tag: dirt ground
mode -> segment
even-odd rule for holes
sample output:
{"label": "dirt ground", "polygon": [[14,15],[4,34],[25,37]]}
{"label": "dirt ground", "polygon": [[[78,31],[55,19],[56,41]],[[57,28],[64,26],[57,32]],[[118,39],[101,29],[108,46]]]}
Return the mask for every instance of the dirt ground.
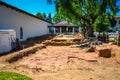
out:
{"label": "dirt ground", "polygon": [[[22,43],[25,45],[25,49],[8,54],[9,55],[0,56],[0,71],[4,71],[15,72],[20,73],[26,75],[30,77],[34,80],[120,80],[120,47],[116,46],[118,45],[106,44],[100,45],[95,48],[97,49],[102,49],[106,48],[111,50],[111,54],[112,54],[110,58],[100,57],[98,53],[98,51],[92,52],[87,52],[88,48],[86,47],[80,47],[79,45],[63,46],[50,46],[52,45],[45,46],[41,42],[45,40],[49,40],[56,36],[55,35],[47,35],[45,36],[28,39],[28,41]],[[74,36],[78,40],[82,40],[80,41],[84,42],[84,38],[80,35],[82,34],[78,34],[74,35],[59,35],[55,37],[58,38],[65,37],[70,38]],[[9,63],[9,59],[18,58],[20,59],[14,59],[14,62],[11,61],[11,63]],[[13,57],[16,56],[17,54],[17,57]]]}
{"label": "dirt ground", "polygon": [[[34,80],[120,80],[120,65],[119,61],[120,57],[120,49],[116,45],[112,45],[108,44],[107,45],[101,46],[101,48],[106,47],[108,47],[112,49],[112,53],[114,54],[111,58],[107,58],[99,57],[97,53],[95,52],[88,52],[86,53],[87,48],[74,47],[70,46],[47,46],[46,48],[38,50],[35,54],[32,54],[28,56],[24,57],[17,61],[13,63],[1,62],[0,65],[0,71],[8,71],[17,72],[23,74],[24,74],[30,77]],[[118,57],[115,57],[116,56]]]}

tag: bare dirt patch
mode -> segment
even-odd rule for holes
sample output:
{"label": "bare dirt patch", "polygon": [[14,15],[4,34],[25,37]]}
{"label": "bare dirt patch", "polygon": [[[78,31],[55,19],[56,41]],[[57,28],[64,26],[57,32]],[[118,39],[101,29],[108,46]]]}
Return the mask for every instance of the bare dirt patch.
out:
{"label": "bare dirt patch", "polygon": [[119,62],[120,56],[120,51],[119,47],[112,45],[111,46],[107,44],[108,45],[99,46],[100,49],[100,47],[103,48],[104,47],[109,48],[107,47],[112,48],[112,52],[111,52],[113,56],[112,56],[109,58],[99,57],[97,53],[98,52],[88,52],[86,53],[87,48],[72,48],[69,46],[47,46],[46,48],[38,50],[34,54],[24,57],[13,63],[0,63],[0,71],[9,71],[16,72],[27,75],[33,78],[33,80],[119,80],[120,78],[120,66]]}
{"label": "bare dirt patch", "polygon": [[69,46],[70,45],[82,43],[87,41],[83,36],[81,33],[76,33],[78,34],[70,35],[63,35],[63,34],[55,36],[53,39],[44,41],[43,44],[47,45],[58,46]]}
{"label": "bare dirt patch", "polygon": [[[89,49],[85,47],[82,47],[82,49],[79,45],[65,46],[66,45],[58,46],[47,46],[42,44],[35,44],[34,46],[27,48],[17,52],[6,55],[0,57],[0,71],[8,71],[17,72],[23,74],[24,74],[30,77],[34,80],[119,80],[120,78],[120,47],[119,47],[115,45],[107,44],[94,46],[94,47]],[[78,43],[82,42],[86,42],[87,41],[79,34],[75,34],[77,35],[59,35],[55,37],[57,38],[62,37],[66,37],[70,39],[71,37],[76,36],[77,42]],[[72,42],[69,40],[64,38],[67,42]],[[32,40],[29,41],[28,44],[32,44],[31,43]],[[109,57],[106,57],[106,55],[108,56],[109,53],[110,55]],[[76,40],[71,40],[74,42],[76,42]],[[105,49],[111,50],[110,52]],[[104,50],[100,52],[99,50]],[[38,38],[38,43],[39,43],[39,39]],[[34,40],[32,43],[33,44],[34,44]],[[80,35],[81,36],[81,40],[80,37]],[[61,40],[60,44],[62,42]],[[55,41],[58,42],[60,41]]]}

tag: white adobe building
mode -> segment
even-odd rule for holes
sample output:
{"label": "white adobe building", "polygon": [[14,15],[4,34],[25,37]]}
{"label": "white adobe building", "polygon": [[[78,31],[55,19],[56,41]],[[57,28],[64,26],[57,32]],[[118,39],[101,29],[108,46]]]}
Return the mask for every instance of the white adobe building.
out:
{"label": "white adobe building", "polygon": [[16,40],[16,34],[15,30],[11,29],[8,29],[0,28],[0,54],[8,52],[15,48],[15,47],[14,43],[16,42],[15,38]]}
{"label": "white adobe building", "polygon": [[43,19],[41,19],[33,15],[22,10],[12,6],[1,1],[0,2],[0,28],[7,28],[14,29],[16,32],[16,37],[21,41],[23,41],[30,37],[40,36],[41,35],[48,34],[48,25],[51,25],[52,23]]}
{"label": "white adobe building", "polygon": [[120,16],[115,16],[116,22],[117,20],[115,27],[111,29],[115,32],[119,30],[120,30]]}

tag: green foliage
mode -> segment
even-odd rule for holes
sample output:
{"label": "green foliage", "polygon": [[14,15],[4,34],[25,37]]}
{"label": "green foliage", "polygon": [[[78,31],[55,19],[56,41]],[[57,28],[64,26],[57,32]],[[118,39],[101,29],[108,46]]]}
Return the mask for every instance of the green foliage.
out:
{"label": "green foliage", "polygon": [[115,27],[115,26],[117,22],[113,17],[111,20],[110,18],[111,27]]}
{"label": "green foliage", "polygon": [[117,22],[115,19],[114,15],[109,16],[111,15],[108,13],[108,17],[110,24],[112,28],[115,27],[115,26]]}
{"label": "green foliage", "polygon": [[[113,10],[113,8],[117,6],[113,5],[113,4],[115,0],[114,1],[110,0],[105,0],[103,1],[99,0],[101,1],[93,0],[60,0],[56,2],[56,9],[58,13],[59,14],[64,15],[64,16],[69,18],[74,17],[78,19],[76,20],[80,20],[81,18],[86,21],[89,21],[89,19],[93,18],[99,15],[101,15],[106,12],[106,8],[109,7],[110,7],[111,10]],[[116,12],[116,9],[115,10]]]}
{"label": "green foliage", "polygon": [[117,37],[116,37],[109,38],[109,41],[112,42],[117,42],[118,40],[118,38]]}
{"label": "green foliage", "polygon": [[94,31],[99,32],[105,32],[107,29],[109,25],[110,27],[110,23],[108,18],[105,18],[105,16],[99,16],[96,20],[94,24],[93,25]]}
{"label": "green foliage", "polygon": [[0,80],[32,80],[32,79],[24,75],[18,74],[19,73],[9,72],[0,72]]}
{"label": "green foliage", "polygon": [[[54,16],[56,16],[55,19],[57,21],[61,19],[65,19],[66,21],[66,19],[72,22],[76,22],[77,23],[82,21],[83,25],[86,25],[83,27],[86,27],[86,31],[88,36],[92,36],[93,32],[92,31],[92,26],[94,23],[98,25],[100,25],[101,23],[103,28],[105,24],[105,28],[106,27],[106,23],[100,22],[99,23],[99,24],[97,23],[99,22],[96,22],[99,16],[103,16],[104,13],[107,16],[103,18],[108,18],[106,17],[113,15],[115,15],[118,10],[118,7],[116,5],[116,0],[54,0],[56,5],[57,15]],[[100,29],[101,27],[99,26],[97,27],[100,27],[95,29]],[[107,12],[111,13],[108,15]],[[103,20],[106,21],[105,19]],[[48,0],[50,1],[52,0]],[[108,9],[110,10],[107,10]],[[112,20],[111,21],[112,23]]]}
{"label": "green foliage", "polygon": [[52,22],[52,17],[50,13],[49,12],[47,19],[45,19],[49,21]]}
{"label": "green foliage", "polygon": [[39,12],[35,15],[38,17],[43,18],[41,19],[46,19],[46,14],[45,13],[41,13]]}
{"label": "green foliage", "polygon": [[36,16],[45,20],[47,20],[51,22],[52,22],[52,17],[50,13],[49,13],[47,17],[45,13],[40,13],[39,11],[36,15]]}

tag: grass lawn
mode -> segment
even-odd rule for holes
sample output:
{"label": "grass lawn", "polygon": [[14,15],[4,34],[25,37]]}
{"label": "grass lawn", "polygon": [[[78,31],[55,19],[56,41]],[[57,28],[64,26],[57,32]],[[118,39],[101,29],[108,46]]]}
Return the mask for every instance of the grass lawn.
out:
{"label": "grass lawn", "polygon": [[32,80],[32,79],[24,75],[18,74],[19,73],[9,72],[0,72],[0,80]]}

